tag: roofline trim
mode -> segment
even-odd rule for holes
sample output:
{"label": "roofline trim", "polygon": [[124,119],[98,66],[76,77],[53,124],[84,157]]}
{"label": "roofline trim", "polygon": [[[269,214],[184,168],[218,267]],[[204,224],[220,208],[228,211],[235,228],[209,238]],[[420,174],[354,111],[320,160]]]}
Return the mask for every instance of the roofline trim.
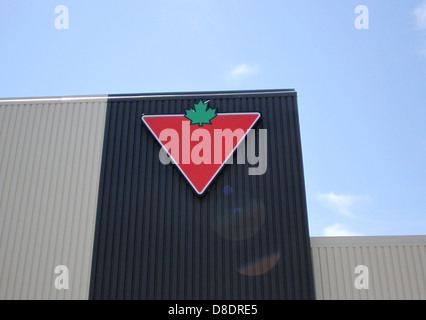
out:
{"label": "roofline trim", "polygon": [[284,93],[287,94],[297,92],[293,89],[279,89],[275,90],[252,90],[230,91],[207,91],[203,92],[163,93],[132,94],[121,94],[99,95],[52,96],[31,97],[19,98],[20,97],[12,98],[0,98],[0,103],[21,103],[25,102],[29,103],[34,102],[60,102],[75,101],[98,100],[138,99],[143,98],[174,98],[185,97],[226,96],[251,95],[280,94]]}

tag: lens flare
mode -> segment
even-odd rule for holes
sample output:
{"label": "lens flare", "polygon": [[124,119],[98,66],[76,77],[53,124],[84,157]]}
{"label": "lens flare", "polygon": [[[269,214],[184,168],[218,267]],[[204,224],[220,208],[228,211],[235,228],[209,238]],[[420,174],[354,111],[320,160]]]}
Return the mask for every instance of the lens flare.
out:
{"label": "lens flare", "polygon": [[238,269],[238,272],[243,275],[248,276],[259,276],[268,272],[273,269],[278,262],[280,257],[280,253],[278,252],[276,253],[268,256],[257,260]]}
{"label": "lens flare", "polygon": [[256,234],[257,234],[264,224],[265,218],[265,207],[262,202],[258,201],[255,199],[245,200],[244,204],[231,201],[230,199],[228,209],[222,211],[218,211],[218,215],[214,221],[213,227],[216,232],[222,237],[229,240],[238,241],[244,240],[250,238]]}

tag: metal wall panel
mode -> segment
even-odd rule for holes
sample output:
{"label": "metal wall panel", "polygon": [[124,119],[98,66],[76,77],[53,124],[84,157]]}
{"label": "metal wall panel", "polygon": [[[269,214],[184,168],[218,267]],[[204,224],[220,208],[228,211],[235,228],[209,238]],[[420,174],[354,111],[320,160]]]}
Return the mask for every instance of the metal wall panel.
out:
{"label": "metal wall panel", "polygon": [[[106,97],[89,97],[38,98],[18,99],[0,99],[0,299],[88,299],[88,294],[100,169],[106,109]],[[69,270],[69,290],[57,290],[54,285],[54,280],[58,276],[54,271],[56,265],[66,265]]]}
{"label": "metal wall panel", "polygon": [[[311,239],[316,295],[316,299],[349,300],[358,300],[395,299],[399,300],[426,299],[426,236],[377,236],[375,237],[312,237]],[[368,269],[368,289],[356,289],[355,284],[356,278],[364,274],[364,272],[354,273],[357,265],[365,265]]]}
{"label": "metal wall panel", "polygon": [[[308,228],[296,92],[290,91],[170,94],[158,95],[110,96],[107,113],[94,248],[90,293],[91,299],[313,299],[314,295],[310,245]],[[196,102],[209,99],[209,105],[221,112],[260,112],[262,117],[256,128],[268,129],[268,169],[264,176],[248,176],[248,165],[232,165],[226,166],[203,198],[198,198],[174,165],[161,165],[158,155],[160,147],[141,121],[142,114],[182,114]],[[256,262],[261,272],[255,277],[250,269]],[[225,186],[232,186],[232,195],[224,194]]]}

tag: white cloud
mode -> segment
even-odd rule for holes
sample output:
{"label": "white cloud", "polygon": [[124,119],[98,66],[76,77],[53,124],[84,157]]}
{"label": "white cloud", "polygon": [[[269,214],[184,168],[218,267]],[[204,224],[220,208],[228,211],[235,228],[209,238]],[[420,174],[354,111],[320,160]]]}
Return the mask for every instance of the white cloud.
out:
{"label": "white cloud", "polygon": [[414,10],[414,14],[416,17],[417,26],[421,29],[426,29],[426,0],[421,4]]}
{"label": "white cloud", "polygon": [[254,65],[249,65],[245,63],[244,63],[240,65],[231,70],[231,71],[229,74],[230,78],[235,79],[240,79],[251,75],[257,73],[258,69],[258,67]]}
{"label": "white cloud", "polygon": [[316,199],[322,203],[326,207],[330,210],[341,215],[352,218],[358,218],[353,212],[353,206],[367,202],[369,202],[373,199],[369,196],[364,195],[360,196],[359,195],[343,194],[339,195],[332,192],[327,193],[317,193]]}
{"label": "white cloud", "polygon": [[350,217],[354,217],[354,215],[351,211],[351,206],[356,202],[356,197],[348,194],[344,195],[338,195],[333,192],[328,193],[322,193],[318,194],[316,198],[331,210],[337,213]]}
{"label": "white cloud", "polygon": [[419,52],[422,57],[426,57],[426,42],[425,35],[424,31],[426,31],[426,0],[422,0],[424,1],[419,5],[416,8],[413,12],[414,16],[415,16],[417,28],[422,32],[423,39]]}
{"label": "white cloud", "polygon": [[342,225],[338,223],[334,223],[334,224],[330,226],[325,228],[323,234],[325,236],[331,237],[334,236],[360,236],[362,235],[348,230]]}

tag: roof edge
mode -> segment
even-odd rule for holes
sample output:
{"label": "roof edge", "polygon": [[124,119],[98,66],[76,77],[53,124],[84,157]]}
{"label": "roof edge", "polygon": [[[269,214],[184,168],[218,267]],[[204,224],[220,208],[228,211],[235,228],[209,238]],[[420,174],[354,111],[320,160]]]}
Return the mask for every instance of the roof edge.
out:
{"label": "roof edge", "polygon": [[19,103],[50,102],[79,101],[114,99],[129,99],[152,98],[173,98],[184,97],[201,96],[218,97],[222,96],[226,97],[233,96],[249,96],[253,95],[256,96],[281,95],[294,94],[296,93],[295,89],[260,89],[258,90],[251,90],[207,91],[179,92],[163,92],[141,93],[106,94],[82,95],[49,96],[18,97],[10,97],[0,98],[0,103]]}
{"label": "roof edge", "polygon": [[230,90],[208,91],[196,91],[174,92],[162,92],[140,93],[132,93],[114,94],[110,94],[109,97],[129,97],[134,96],[139,97],[168,96],[185,96],[208,95],[247,95],[266,94],[289,93],[294,93],[296,89],[266,89],[244,90]]}
{"label": "roof edge", "polygon": [[29,97],[18,97],[4,98],[0,98],[0,104],[15,103],[34,103],[41,102],[39,103],[46,102],[61,102],[84,101],[105,101],[108,99],[108,95],[69,95],[65,96],[51,96]]}
{"label": "roof edge", "polygon": [[384,235],[382,236],[344,236],[328,237],[322,236],[314,237],[310,236],[311,243],[311,247],[329,247],[358,246],[397,245],[426,245],[426,235]]}

